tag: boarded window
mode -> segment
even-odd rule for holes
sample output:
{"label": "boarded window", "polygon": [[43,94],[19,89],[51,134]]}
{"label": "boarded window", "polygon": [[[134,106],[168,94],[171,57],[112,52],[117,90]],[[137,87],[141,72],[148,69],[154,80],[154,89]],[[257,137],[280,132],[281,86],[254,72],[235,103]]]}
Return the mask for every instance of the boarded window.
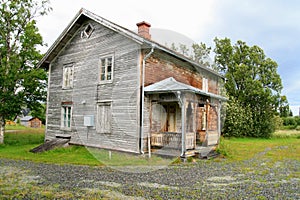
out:
{"label": "boarded window", "polygon": [[202,80],[202,89],[204,92],[208,92],[208,81],[207,77],[203,77]]}
{"label": "boarded window", "polygon": [[111,133],[111,106],[110,102],[108,103],[102,103],[98,104],[97,109],[97,123],[96,128],[98,133]]}
{"label": "boarded window", "polygon": [[113,72],[113,57],[111,56],[107,56],[109,57],[101,58],[100,61],[100,81],[108,81],[112,80]]}
{"label": "boarded window", "polygon": [[64,102],[62,103],[61,114],[61,127],[64,129],[71,129],[72,115],[72,102]]}
{"label": "boarded window", "polygon": [[73,88],[73,80],[74,68],[72,64],[68,64],[63,67],[63,82],[62,86],[64,90],[65,89]]}

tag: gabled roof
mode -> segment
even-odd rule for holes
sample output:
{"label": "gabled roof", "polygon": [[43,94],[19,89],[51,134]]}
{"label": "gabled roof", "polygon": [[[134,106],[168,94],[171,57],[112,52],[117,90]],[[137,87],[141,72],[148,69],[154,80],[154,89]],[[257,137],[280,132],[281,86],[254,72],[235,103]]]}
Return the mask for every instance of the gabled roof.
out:
{"label": "gabled roof", "polygon": [[78,30],[78,29],[86,19],[91,19],[102,25],[123,35],[142,45],[146,45],[150,47],[154,47],[175,57],[189,63],[197,70],[198,68],[202,69],[222,78],[223,76],[216,72],[190,59],[185,56],[174,51],[158,43],[151,40],[146,39],[134,32],[128,29],[118,25],[89,11],[83,8],[81,8],[74,18],[64,30],[57,39],[48,50],[40,61],[37,65],[37,67],[43,67],[47,68],[50,63],[59,53],[65,46]]}
{"label": "gabled roof", "polygon": [[30,116],[26,116],[20,119],[22,121],[29,121],[34,117]]}
{"label": "gabled roof", "polygon": [[207,96],[218,99],[223,101],[227,101],[227,99],[225,97],[204,91],[194,87],[177,81],[172,77],[171,77],[155,83],[144,88],[145,93],[151,94],[160,93],[167,93],[180,91],[181,92],[190,92]]}

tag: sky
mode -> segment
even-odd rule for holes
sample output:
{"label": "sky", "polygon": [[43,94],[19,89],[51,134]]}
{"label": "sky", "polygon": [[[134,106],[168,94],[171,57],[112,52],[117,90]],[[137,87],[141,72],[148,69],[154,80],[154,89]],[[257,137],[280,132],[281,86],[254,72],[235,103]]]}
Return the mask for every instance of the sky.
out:
{"label": "sky", "polygon": [[[246,42],[248,46],[257,45],[262,48],[267,56],[278,63],[278,72],[281,77],[283,85],[282,95],[286,95],[294,115],[299,115],[300,101],[300,6],[299,0],[217,0],[190,0],[186,1],[178,0],[152,0],[148,1],[134,0],[111,0],[107,1],[91,0],[50,0],[53,10],[46,16],[38,17],[37,24],[40,32],[44,40],[50,47],[60,34],[69,24],[82,7],[121,26],[125,27],[132,30],[136,30],[136,23],[143,21],[150,22],[152,30],[168,30],[180,34],[188,40],[194,43],[198,43],[202,42],[210,46],[214,47],[214,38],[229,38],[234,44],[238,39]],[[159,41],[163,44],[170,44],[170,41],[163,42]],[[48,49],[42,49],[43,53]],[[179,41],[174,41],[175,45]]]}

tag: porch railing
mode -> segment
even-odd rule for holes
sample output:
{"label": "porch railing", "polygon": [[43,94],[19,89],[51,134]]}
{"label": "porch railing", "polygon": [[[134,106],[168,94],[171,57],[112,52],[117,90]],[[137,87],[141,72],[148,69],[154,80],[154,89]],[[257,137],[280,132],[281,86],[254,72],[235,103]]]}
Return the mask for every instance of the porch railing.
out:
{"label": "porch railing", "polygon": [[[162,147],[172,148],[176,149],[180,149],[181,147],[181,143],[182,137],[181,133],[173,132],[162,132],[158,133],[151,133],[151,146]],[[196,134],[191,132],[192,133],[186,133],[186,149],[194,149],[195,147]]]}

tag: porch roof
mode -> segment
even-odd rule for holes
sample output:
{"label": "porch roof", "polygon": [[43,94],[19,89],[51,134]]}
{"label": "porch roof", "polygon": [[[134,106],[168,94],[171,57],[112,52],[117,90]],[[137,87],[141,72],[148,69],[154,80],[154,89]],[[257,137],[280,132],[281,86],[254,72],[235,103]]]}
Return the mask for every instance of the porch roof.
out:
{"label": "porch roof", "polygon": [[145,93],[149,94],[162,93],[167,93],[172,92],[183,91],[190,92],[207,96],[218,99],[223,101],[227,101],[228,99],[222,96],[207,92],[204,91],[194,87],[177,81],[172,77],[171,77],[155,83],[144,88]]}

